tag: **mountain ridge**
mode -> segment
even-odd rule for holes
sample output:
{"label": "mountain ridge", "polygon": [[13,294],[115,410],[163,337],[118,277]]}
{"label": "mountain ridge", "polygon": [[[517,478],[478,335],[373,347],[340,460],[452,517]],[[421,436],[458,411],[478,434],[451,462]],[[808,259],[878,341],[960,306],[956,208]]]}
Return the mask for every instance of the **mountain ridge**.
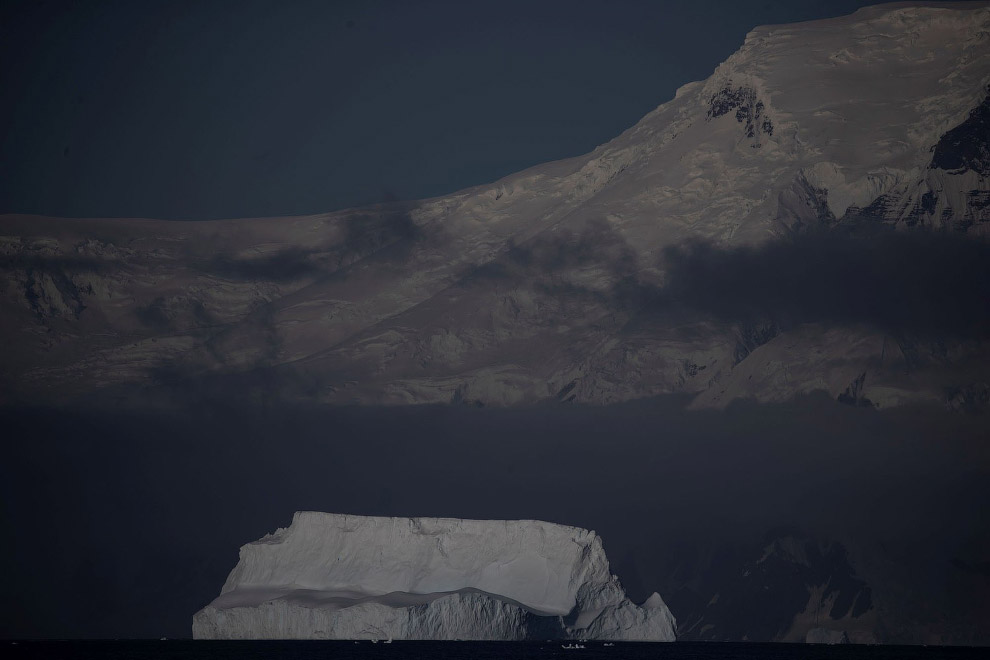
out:
{"label": "mountain ridge", "polygon": [[[194,380],[219,376],[242,397],[338,404],[468,403],[513,406],[561,399],[600,404],[675,392],[695,394],[695,406],[722,406],[740,397],[775,402],[815,390],[880,407],[920,401],[951,406],[955,392],[970,392],[980,408],[986,383],[972,367],[990,359],[982,334],[958,338],[903,328],[880,328],[866,312],[842,322],[813,315],[790,322],[788,308],[757,318],[722,318],[706,306],[714,291],[693,291],[672,302],[670,279],[692,275],[672,269],[678,249],[702,241],[727,256],[811,231],[852,235],[927,230],[943,253],[956,249],[946,235],[964,234],[984,246],[990,225],[990,185],[978,166],[946,170],[933,163],[978,163],[942,140],[981,112],[990,82],[990,4],[897,3],[862,9],[847,17],[756,28],[708,80],[689,83],[640,122],[589,154],[533,167],[495,182],[437,198],[290,218],[194,222],[46,219],[0,216],[3,286],[0,302],[10,323],[1,338],[18,349],[4,356],[3,400],[73,401],[97,391],[129,399],[135,385],[149,393],[181,393]],[[953,291],[937,260],[927,265],[939,286]],[[959,299],[969,305],[983,294],[964,287]]]}

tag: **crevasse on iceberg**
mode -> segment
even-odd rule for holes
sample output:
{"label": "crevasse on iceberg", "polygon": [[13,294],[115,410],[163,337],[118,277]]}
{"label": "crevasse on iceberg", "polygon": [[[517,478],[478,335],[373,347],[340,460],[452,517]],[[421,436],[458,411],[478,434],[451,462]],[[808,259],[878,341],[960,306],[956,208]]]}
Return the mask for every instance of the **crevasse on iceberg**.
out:
{"label": "crevasse on iceberg", "polygon": [[675,620],[657,593],[638,607],[628,599],[610,569],[600,539],[594,531],[539,521],[490,521],[437,518],[370,517],[298,511],[291,525],[241,548],[239,560],[216,599],[193,617],[193,636],[198,639],[279,638],[314,639],[482,639],[507,640],[566,638],[673,641]]}

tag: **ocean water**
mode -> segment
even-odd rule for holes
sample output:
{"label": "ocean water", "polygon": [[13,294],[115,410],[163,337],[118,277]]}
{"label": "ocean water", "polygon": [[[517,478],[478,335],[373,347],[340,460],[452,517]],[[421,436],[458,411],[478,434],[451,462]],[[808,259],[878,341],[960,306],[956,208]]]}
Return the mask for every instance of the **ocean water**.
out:
{"label": "ocean water", "polygon": [[102,659],[141,660],[174,659],[329,660],[344,659],[369,660],[511,660],[564,658],[570,660],[711,660],[914,660],[987,658],[990,650],[983,648],[961,647],[881,646],[826,646],[794,644],[722,643],[617,643],[607,647],[601,642],[584,642],[581,648],[563,648],[568,642],[462,642],[398,641],[388,644],[384,643],[332,641],[274,641],[100,640],[96,641],[0,641],[0,657],[16,659],[71,660]]}

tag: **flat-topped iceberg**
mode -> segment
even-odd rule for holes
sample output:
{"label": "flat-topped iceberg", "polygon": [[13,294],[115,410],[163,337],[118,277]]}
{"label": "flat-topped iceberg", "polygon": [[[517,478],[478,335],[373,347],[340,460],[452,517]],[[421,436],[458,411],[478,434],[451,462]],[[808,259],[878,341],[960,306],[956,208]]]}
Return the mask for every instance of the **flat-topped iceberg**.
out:
{"label": "flat-topped iceberg", "polygon": [[492,521],[433,518],[370,517],[298,511],[290,525],[240,548],[240,559],[216,599],[193,617],[194,639],[463,639],[468,640],[589,639],[673,641],[675,620],[658,593],[638,607],[628,599],[610,568],[600,539],[594,531],[540,521]]}

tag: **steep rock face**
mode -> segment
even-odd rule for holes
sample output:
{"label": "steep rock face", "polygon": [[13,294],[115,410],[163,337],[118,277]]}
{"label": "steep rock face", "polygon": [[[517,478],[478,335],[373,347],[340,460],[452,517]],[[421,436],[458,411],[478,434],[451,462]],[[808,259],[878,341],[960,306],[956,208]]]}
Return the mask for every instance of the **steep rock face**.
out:
{"label": "steep rock face", "polygon": [[216,600],[195,615],[192,630],[195,638],[448,639],[503,639],[583,638],[670,641],[674,639],[674,619],[656,593],[640,607],[630,603],[610,569],[599,537],[588,530],[535,521],[482,521],[428,518],[381,518],[304,512],[295,514],[292,525],[242,547],[240,559]]}
{"label": "steep rock face", "polygon": [[284,398],[332,403],[509,405],[547,400],[606,403],[672,392],[695,393],[697,406],[720,406],[740,397],[777,401],[821,389],[838,399],[859,379],[857,400],[885,407],[918,400],[952,405],[954,393],[986,389],[987,343],[845,322],[786,323],[769,318],[777,333],[759,345],[747,338],[752,319],[719,318],[667,297],[668,249],[699,240],[723,249],[762,245],[808,231],[944,230],[976,238],[988,235],[986,103],[990,71],[990,5],[981,3],[885,4],[836,19],[756,28],[708,80],[688,84],[628,131],[584,156],[538,166],[493,183],[411,205],[395,204],[310,217],[193,223],[134,220],[62,220],[11,216],[0,218],[0,306],[6,319],[0,339],[17,348],[2,355],[3,398],[66,402],[93,392],[132,397],[143,388],[185,395],[190,386],[259,399]]}

